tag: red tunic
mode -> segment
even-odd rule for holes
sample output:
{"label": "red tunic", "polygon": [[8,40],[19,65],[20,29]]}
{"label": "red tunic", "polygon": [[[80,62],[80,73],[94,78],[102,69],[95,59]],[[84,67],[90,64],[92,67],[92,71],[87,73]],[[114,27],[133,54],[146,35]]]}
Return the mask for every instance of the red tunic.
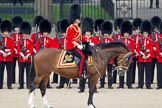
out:
{"label": "red tunic", "polygon": [[[109,37],[110,38],[105,38],[104,36],[103,40],[105,44],[106,43],[114,42],[114,39]],[[114,64],[114,59],[110,61],[109,60],[108,64]]]}
{"label": "red tunic", "polygon": [[[0,52],[0,61],[3,62],[12,62],[13,55],[14,49],[14,40],[12,38],[8,37],[2,37],[2,38],[5,48],[3,52],[7,53],[11,53],[6,57],[3,57],[3,54]],[[0,41],[0,46],[2,46],[2,44]],[[0,51],[3,50],[4,49],[0,49]]]}
{"label": "red tunic", "polygon": [[[134,40],[134,53],[137,53],[137,47],[139,40],[141,36],[141,35],[134,34],[130,37]],[[137,56],[133,56],[132,58],[137,58]]]}
{"label": "red tunic", "polygon": [[82,42],[90,42],[91,43],[98,44],[98,42],[97,38],[91,36],[87,36],[83,35],[82,38]]}
{"label": "red tunic", "polygon": [[[151,58],[157,58],[157,53],[155,47],[156,49],[156,43],[158,39],[158,34],[155,33],[151,36],[149,36],[150,40],[151,38],[153,42],[153,52],[151,56],[153,57]],[[155,49],[155,50],[154,51],[154,49]]]}
{"label": "red tunic", "polygon": [[[149,38],[141,38],[142,40],[142,44],[140,41],[141,41],[139,38],[139,40],[137,47],[137,51],[139,56],[138,57],[138,62],[151,62],[152,61],[152,57],[151,56],[153,52],[153,44],[152,40],[148,37]],[[143,45],[145,48],[145,50],[148,50],[143,53],[147,56],[148,55],[150,55],[150,57],[146,59],[143,59],[140,53],[141,51],[142,53],[141,49],[141,45]]]}
{"label": "red tunic", "polygon": [[156,45],[157,59],[157,63],[158,62],[162,63],[162,55],[159,53],[162,53],[162,34],[160,34],[158,38],[158,42],[157,40]]}
{"label": "red tunic", "polygon": [[[37,40],[36,45],[36,50],[37,52],[43,48],[43,49],[46,48],[52,48],[53,46],[53,40],[51,38],[47,37],[41,37]],[[41,45],[41,41],[42,39],[42,43]]]}
{"label": "red tunic", "polygon": [[[33,53],[33,46],[34,46],[33,42],[29,39],[22,39],[22,45],[21,45],[19,40],[18,45],[18,47],[17,48],[19,56],[18,60],[20,61],[18,62],[31,62],[31,60]],[[29,60],[24,60],[21,55],[21,53],[25,56],[29,56],[28,59]],[[22,47],[25,47],[26,51],[27,52],[23,52],[22,50]]]}
{"label": "red tunic", "polygon": [[[53,48],[61,49],[61,46],[59,45],[61,45],[59,41],[55,36],[53,39]],[[61,39],[62,43],[62,46],[64,46],[65,38],[62,37]]]}
{"label": "red tunic", "polygon": [[63,47],[67,50],[70,50],[75,48],[76,46],[73,44],[76,43],[80,44],[81,42],[81,34],[79,26],[77,26],[73,24],[71,24],[67,29],[66,34],[66,38],[65,47]]}
{"label": "red tunic", "polygon": [[125,44],[129,49],[131,52],[132,53],[134,53],[134,43],[133,39],[129,38],[127,38],[123,37],[122,39]]}
{"label": "red tunic", "polygon": [[19,38],[23,38],[21,34],[17,33],[13,33],[14,45],[14,50],[13,57],[18,58],[18,50],[17,52],[18,41],[21,39]]}

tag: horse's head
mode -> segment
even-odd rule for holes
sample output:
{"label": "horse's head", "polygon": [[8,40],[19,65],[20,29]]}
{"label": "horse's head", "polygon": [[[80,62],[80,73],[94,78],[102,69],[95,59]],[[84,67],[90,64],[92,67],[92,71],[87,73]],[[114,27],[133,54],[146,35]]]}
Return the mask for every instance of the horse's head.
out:
{"label": "horse's head", "polygon": [[115,66],[115,68],[117,71],[119,75],[119,76],[123,76],[124,74],[128,69],[132,59],[131,59],[134,54],[130,53],[132,52],[126,52],[128,53],[123,53],[119,54],[119,56],[117,58],[117,66]]}

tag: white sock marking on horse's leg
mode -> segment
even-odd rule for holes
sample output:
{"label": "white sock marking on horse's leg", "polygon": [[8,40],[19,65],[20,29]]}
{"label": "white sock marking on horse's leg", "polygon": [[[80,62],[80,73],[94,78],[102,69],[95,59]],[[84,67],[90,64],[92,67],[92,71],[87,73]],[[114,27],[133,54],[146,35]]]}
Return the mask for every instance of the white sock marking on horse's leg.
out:
{"label": "white sock marking on horse's leg", "polygon": [[51,104],[50,106],[46,97],[46,95],[45,95],[41,98],[43,98],[43,104],[48,108],[52,108],[52,107]]}
{"label": "white sock marking on horse's leg", "polygon": [[93,108],[95,107],[91,104],[87,106],[89,107],[87,108]]}
{"label": "white sock marking on horse's leg", "polygon": [[35,108],[34,103],[33,105],[33,100],[35,92],[36,91],[32,91],[29,95],[29,97],[28,104],[29,104],[31,108]]}

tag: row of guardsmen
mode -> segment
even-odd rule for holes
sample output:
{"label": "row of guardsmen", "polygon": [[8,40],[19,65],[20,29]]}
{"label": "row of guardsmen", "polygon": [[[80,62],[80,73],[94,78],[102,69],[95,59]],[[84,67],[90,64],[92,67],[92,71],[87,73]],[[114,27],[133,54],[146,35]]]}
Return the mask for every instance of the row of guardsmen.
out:
{"label": "row of guardsmen", "polygon": [[[132,86],[135,82],[136,62],[138,69],[138,88],[142,89],[144,85],[144,74],[145,72],[146,86],[147,89],[151,89],[151,83],[153,83],[155,64],[157,64],[157,89],[162,89],[162,78],[160,77],[162,74],[162,25],[160,17],[154,16],[151,21],[143,20],[139,18],[135,18],[132,23],[128,20],[124,21],[121,17],[114,20],[114,27],[111,21],[105,21],[102,19],[98,19],[94,21],[90,17],[83,18],[81,23],[82,41],[87,42],[92,46],[96,44],[113,42],[118,41],[123,42],[127,45],[131,52],[135,54],[135,55],[127,73],[126,82],[127,87],[130,89],[134,88]],[[0,39],[0,89],[3,89],[4,71],[5,65],[7,70],[7,85],[8,89],[12,89],[12,83],[15,83],[16,63],[18,60],[19,74],[19,89],[24,89],[24,69],[26,69],[26,87],[28,88],[29,86],[27,82],[30,65],[33,56],[42,49],[47,48],[53,48],[66,49],[64,45],[66,37],[66,31],[68,27],[72,27],[76,26],[73,23],[69,24],[68,20],[73,18],[69,17],[67,21],[67,19],[63,19],[57,22],[55,29],[56,35],[53,39],[49,36],[52,30],[52,24],[41,16],[36,16],[34,20],[34,25],[36,28],[36,32],[31,34],[32,27],[30,23],[25,21],[19,16],[14,16],[11,21],[7,20],[2,20],[0,28],[1,32]],[[116,83],[116,72],[112,72],[113,66],[116,62],[116,58],[108,63],[107,67],[108,77],[108,88],[113,89],[112,83]],[[82,79],[79,84],[80,92],[84,92],[86,79]],[[66,81],[66,78],[61,77],[59,86],[56,88],[63,88]],[[119,88],[124,88],[124,76],[119,77]],[[100,78],[100,88],[104,88],[106,75]],[[48,84],[49,89],[51,84]],[[113,33],[113,28],[115,29]],[[75,31],[79,31],[79,29]]]}

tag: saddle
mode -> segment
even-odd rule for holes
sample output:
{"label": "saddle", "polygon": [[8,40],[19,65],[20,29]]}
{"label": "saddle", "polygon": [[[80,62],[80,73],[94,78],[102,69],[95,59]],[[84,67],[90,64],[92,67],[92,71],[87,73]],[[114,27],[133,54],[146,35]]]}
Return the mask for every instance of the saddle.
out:
{"label": "saddle", "polygon": [[[74,56],[73,56],[72,52],[64,50],[62,50],[58,59],[57,66],[57,68],[69,68],[76,67],[79,61],[79,58],[78,58]],[[87,60],[87,64],[88,66],[92,65],[92,56],[88,56]]]}

